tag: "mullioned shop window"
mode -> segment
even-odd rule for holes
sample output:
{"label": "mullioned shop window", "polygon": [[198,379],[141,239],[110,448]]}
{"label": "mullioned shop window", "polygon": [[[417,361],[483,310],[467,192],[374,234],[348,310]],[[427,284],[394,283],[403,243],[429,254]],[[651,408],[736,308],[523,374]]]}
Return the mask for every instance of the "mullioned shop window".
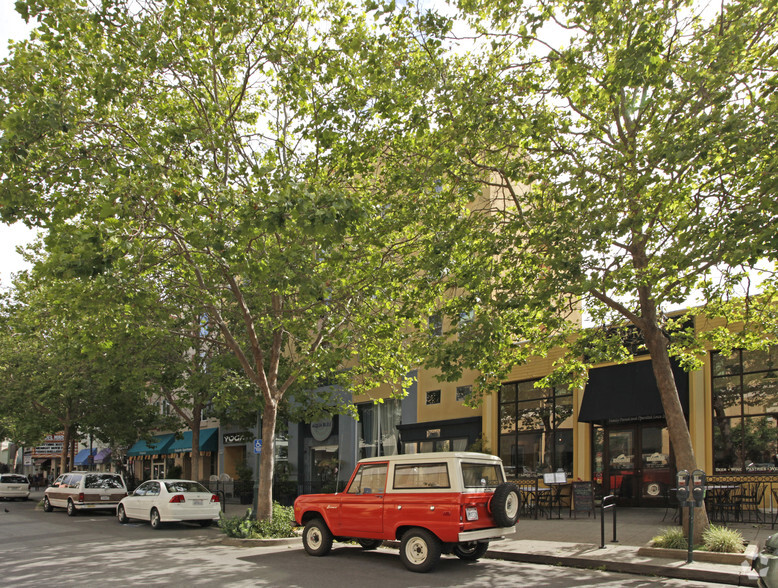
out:
{"label": "mullioned shop window", "polygon": [[714,471],[721,473],[735,472],[739,473],[778,472],[778,368],[778,346],[773,346],[768,349],[751,351],[739,349],[726,356],[716,351],[711,353],[713,442],[714,454]]}
{"label": "mullioned shop window", "polygon": [[535,388],[536,380],[502,384],[499,399],[499,452],[508,476],[534,475],[556,471],[560,468],[572,476],[573,452],[572,417],[573,413],[572,393],[563,388]]}

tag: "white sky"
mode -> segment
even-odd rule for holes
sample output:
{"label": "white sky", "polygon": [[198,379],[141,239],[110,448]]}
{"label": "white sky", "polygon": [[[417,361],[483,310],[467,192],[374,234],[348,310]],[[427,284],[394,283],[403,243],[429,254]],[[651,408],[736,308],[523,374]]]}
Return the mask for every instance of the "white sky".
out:
{"label": "white sky", "polygon": [[[29,266],[16,251],[16,247],[25,245],[33,241],[37,233],[29,229],[20,222],[10,226],[0,223],[0,288],[9,286],[11,273],[24,269]],[[27,25],[14,9],[15,2],[11,0],[0,0],[0,62],[8,56],[8,42],[12,40],[20,40],[27,37],[32,27]]]}

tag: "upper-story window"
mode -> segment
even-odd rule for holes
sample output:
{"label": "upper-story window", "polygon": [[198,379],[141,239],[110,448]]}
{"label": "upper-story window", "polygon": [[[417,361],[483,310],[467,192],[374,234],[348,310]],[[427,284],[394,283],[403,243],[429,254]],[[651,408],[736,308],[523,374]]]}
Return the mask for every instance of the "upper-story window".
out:
{"label": "upper-story window", "polygon": [[434,390],[432,391],[426,391],[426,405],[440,404],[441,400],[441,390]]}

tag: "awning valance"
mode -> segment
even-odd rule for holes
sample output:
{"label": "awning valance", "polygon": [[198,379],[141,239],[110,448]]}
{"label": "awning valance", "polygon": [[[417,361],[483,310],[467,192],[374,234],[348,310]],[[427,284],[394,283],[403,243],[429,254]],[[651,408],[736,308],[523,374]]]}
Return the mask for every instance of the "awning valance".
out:
{"label": "awning valance", "polygon": [[169,448],[174,440],[174,434],[157,435],[148,443],[144,440],[137,441],[130,449],[127,453],[128,457],[170,453]]}
{"label": "awning valance", "polygon": [[[664,418],[664,411],[654,375],[651,360],[591,369],[579,413],[578,421],[602,424],[611,423],[644,421]],[[672,368],[684,414],[688,415],[689,375],[674,362]]]}
{"label": "awning valance", "polygon": [[[204,429],[200,431],[199,447],[200,451],[218,451],[218,428],[211,428],[209,429]],[[182,439],[175,440],[171,445],[167,453],[183,453],[192,451],[192,431],[186,431],[183,435]]]}

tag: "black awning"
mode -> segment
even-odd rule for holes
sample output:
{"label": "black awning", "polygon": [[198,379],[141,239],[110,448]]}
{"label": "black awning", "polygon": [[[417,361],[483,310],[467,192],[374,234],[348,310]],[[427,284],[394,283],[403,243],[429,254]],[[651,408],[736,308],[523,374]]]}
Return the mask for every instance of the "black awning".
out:
{"label": "black awning", "polygon": [[[589,376],[579,414],[578,421],[602,424],[620,422],[631,422],[660,419],[664,419],[664,412],[652,367],[652,361],[641,361],[627,364],[591,369]],[[689,376],[673,361],[672,369],[684,413],[688,418],[688,402]]]}
{"label": "black awning", "polygon": [[449,439],[459,437],[467,437],[472,441],[478,438],[481,434],[482,421],[481,417],[470,417],[466,418],[397,425],[399,430],[402,442],[411,442],[424,441],[434,439]]}

